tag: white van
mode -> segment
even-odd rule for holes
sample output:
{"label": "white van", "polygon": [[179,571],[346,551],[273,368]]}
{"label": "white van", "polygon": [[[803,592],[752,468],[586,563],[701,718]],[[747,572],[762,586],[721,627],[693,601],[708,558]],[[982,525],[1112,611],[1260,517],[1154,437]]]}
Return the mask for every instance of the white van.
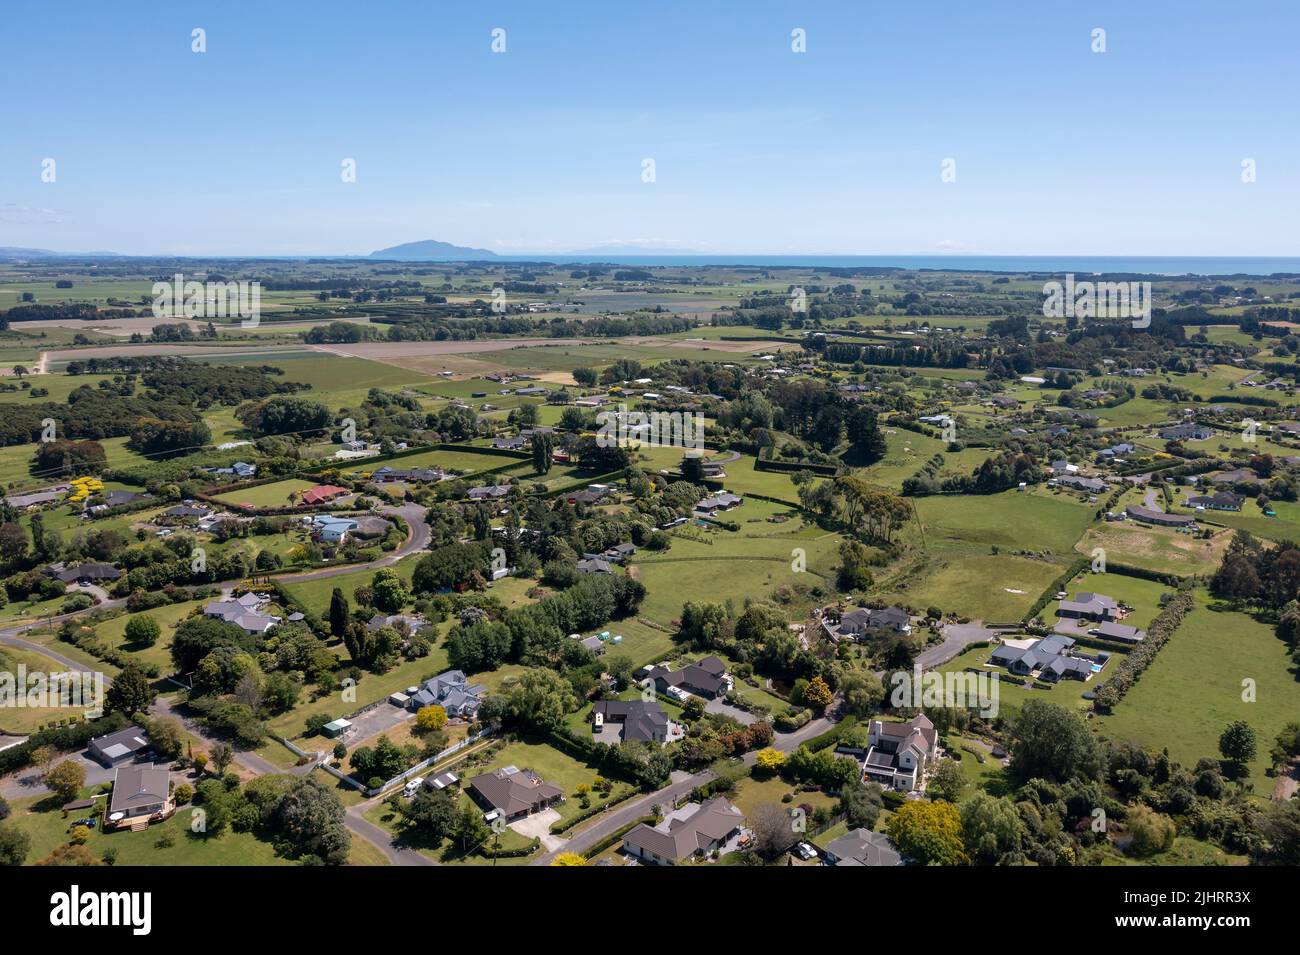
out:
{"label": "white van", "polygon": [[416,777],[407,781],[404,787],[404,795],[409,798],[414,796],[421,788],[425,781],[423,777]]}

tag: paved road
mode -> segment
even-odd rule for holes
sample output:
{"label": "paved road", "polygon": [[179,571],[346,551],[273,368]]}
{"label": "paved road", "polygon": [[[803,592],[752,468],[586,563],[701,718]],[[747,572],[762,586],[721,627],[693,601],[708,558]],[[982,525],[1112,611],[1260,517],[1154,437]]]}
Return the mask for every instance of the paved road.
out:
{"label": "paved road", "polygon": [[[697,787],[716,778],[710,769],[692,775],[674,774],[669,784],[661,789],[629,800],[574,832],[562,846],[531,861],[530,865],[549,865],[560,852],[584,852],[621,828],[650,813],[656,805],[668,808]],[[795,732],[775,735],[772,746],[783,752],[789,752],[805,742],[829,730],[836,722],[826,716],[811,721]],[[756,751],[744,754],[741,763],[752,767],[756,760]]]}

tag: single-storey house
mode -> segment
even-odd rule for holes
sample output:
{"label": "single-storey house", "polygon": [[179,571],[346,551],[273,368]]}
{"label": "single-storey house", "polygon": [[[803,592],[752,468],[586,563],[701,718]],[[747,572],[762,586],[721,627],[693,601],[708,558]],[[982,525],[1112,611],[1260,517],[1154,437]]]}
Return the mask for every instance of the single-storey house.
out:
{"label": "single-storey house", "polygon": [[593,706],[591,717],[594,735],[599,735],[606,724],[621,724],[621,737],[623,741],[635,740],[645,742],[665,743],[669,738],[670,722],[666,713],[657,701],[645,701],[637,699],[628,701],[618,700],[599,700]]}
{"label": "single-storey house", "polygon": [[301,503],[305,505],[315,505],[327,502],[349,493],[348,489],[331,485],[318,485],[309,489],[302,494]]}
{"label": "single-storey house", "polygon": [[741,831],[744,823],[744,814],[724,797],[720,796],[704,803],[690,803],[670,813],[655,827],[642,822],[623,837],[623,850],[644,862],[659,865],[672,865],[687,861],[695,856],[705,856],[720,849]]}
{"label": "single-storey house", "polygon": [[1244,496],[1235,493],[1222,491],[1209,495],[1200,495],[1187,497],[1187,505],[1193,507],[1224,511],[1240,511],[1246,499]]}
{"label": "single-storey house", "polygon": [[870,630],[887,629],[902,634],[909,634],[912,630],[909,613],[897,606],[877,609],[861,607],[842,615],[837,625],[826,624],[827,631],[834,639],[859,638]]}
{"label": "single-storey house", "polygon": [[1117,601],[1106,595],[1089,592],[1078,592],[1072,600],[1061,600],[1058,609],[1058,616],[1070,618],[1090,619],[1099,621],[1114,620],[1119,617],[1119,606]]}
{"label": "single-storey house", "polygon": [[78,583],[82,584],[116,580],[122,576],[123,572],[110,564],[94,562],[85,562],[70,568],[65,568],[52,575],[57,579],[66,584]]}
{"label": "single-storey house", "polygon": [[512,489],[511,485],[491,485],[471,488],[467,493],[468,497],[474,500],[488,500],[504,498],[510,494]]}
{"label": "single-storey house", "polygon": [[1146,636],[1146,632],[1135,627],[1120,623],[1108,621],[1089,631],[1089,634],[1108,639],[1131,643],[1141,642]]}
{"label": "single-storey house", "polygon": [[672,690],[678,691],[677,695],[687,693],[710,699],[723,695],[731,689],[733,682],[726,674],[725,664],[718,657],[711,655],[672,672],[662,666],[654,666],[646,674],[646,678],[654,681],[657,691],[672,696]]}
{"label": "single-storey house", "polygon": [[727,511],[743,503],[743,497],[723,491],[705,498],[698,502],[695,506],[695,511],[700,513],[711,514],[723,511]]}
{"label": "single-storey house", "polygon": [[469,780],[468,792],[481,805],[504,818],[507,822],[526,817],[565,799],[560,788],[545,781],[533,771],[528,769],[521,770],[514,766],[508,766],[497,770],[481,774]]}
{"label": "single-storey house", "polygon": [[1174,514],[1152,509],[1140,505],[1128,504],[1125,509],[1127,516],[1135,520],[1145,523],[1162,526],[1179,527],[1190,527],[1195,526],[1195,516]]}
{"label": "single-storey house", "polygon": [[141,829],[147,827],[149,822],[164,818],[174,811],[175,805],[171,795],[169,771],[164,767],[147,764],[120,767],[117,771],[108,807],[108,825],[117,828]]}
{"label": "single-storey house", "polygon": [[902,858],[893,842],[885,834],[874,832],[864,828],[857,828],[828,843],[824,850],[825,863],[832,866],[895,866],[904,864]]}
{"label": "single-storey house", "polygon": [[1195,441],[1208,440],[1213,434],[1212,430],[1206,426],[1194,423],[1184,423],[1178,425],[1165,428],[1158,432],[1160,438],[1172,441],[1184,441],[1191,440]]}
{"label": "single-storey house", "polygon": [[576,568],[579,573],[586,574],[612,574],[612,566],[610,562],[601,556],[595,555],[586,555],[576,563]]}

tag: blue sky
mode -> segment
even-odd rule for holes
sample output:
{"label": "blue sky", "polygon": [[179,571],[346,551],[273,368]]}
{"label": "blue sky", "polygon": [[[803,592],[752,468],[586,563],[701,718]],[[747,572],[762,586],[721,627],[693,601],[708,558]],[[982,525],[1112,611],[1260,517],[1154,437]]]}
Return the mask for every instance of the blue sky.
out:
{"label": "blue sky", "polygon": [[[863,2],[444,3],[422,2],[46,2],[6,0],[0,75],[0,245],[150,254],[352,254],[427,237],[512,253],[557,252],[619,244],[767,254],[1004,254],[1295,255],[1300,214],[1300,59],[1294,52],[1300,5],[1285,3]],[[190,52],[193,28],[207,30],[207,53]],[[807,53],[790,51],[793,28],[806,29]],[[507,53],[491,53],[491,30],[504,28]],[[1241,183],[1242,159],[1257,163],[1257,182]],[[341,182],[343,159],[356,159],[357,182]],[[1106,53],[1090,51],[1095,27],[1106,29]],[[56,182],[41,182],[41,162],[56,160]],[[940,181],[945,158],[956,159],[956,182]],[[656,182],[641,181],[645,158],[655,161]]]}

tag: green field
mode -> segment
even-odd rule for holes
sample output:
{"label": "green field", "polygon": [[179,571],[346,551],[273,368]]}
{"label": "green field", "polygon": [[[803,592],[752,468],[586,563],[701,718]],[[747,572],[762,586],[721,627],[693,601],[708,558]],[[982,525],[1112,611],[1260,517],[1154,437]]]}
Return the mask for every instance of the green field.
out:
{"label": "green field", "polygon": [[[1265,774],[1272,741],[1285,723],[1300,716],[1300,688],[1283,644],[1269,627],[1242,613],[1213,611],[1204,598],[1198,598],[1197,609],[1189,615],[1136,685],[1130,689],[1113,714],[1094,720],[1100,733],[1115,740],[1135,739],[1155,749],[1168,747],[1172,757],[1188,767],[1202,757],[1218,757],[1218,736],[1229,722],[1240,719],[1252,724],[1258,736],[1258,755],[1248,768],[1256,796],[1269,797],[1274,781]],[[1245,680],[1254,681],[1256,700],[1250,703],[1242,699]]]}

